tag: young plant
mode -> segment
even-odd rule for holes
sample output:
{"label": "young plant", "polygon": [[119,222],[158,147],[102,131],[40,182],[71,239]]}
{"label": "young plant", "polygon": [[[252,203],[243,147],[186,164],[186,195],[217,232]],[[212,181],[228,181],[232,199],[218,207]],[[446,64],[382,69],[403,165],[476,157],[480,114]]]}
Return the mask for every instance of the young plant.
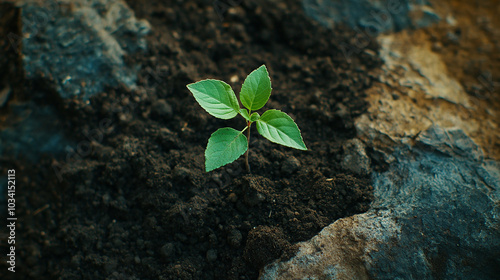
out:
{"label": "young plant", "polygon": [[[250,172],[248,160],[250,132],[251,125],[255,122],[259,133],[272,142],[301,150],[307,150],[297,125],[286,113],[274,109],[268,110],[260,116],[257,112],[251,112],[261,109],[267,102],[272,91],[270,78],[266,66],[262,65],[247,76],[240,91],[240,102],[246,108],[240,108],[237,98],[230,85],[222,81],[209,79],[186,85],[202,108],[215,117],[222,119],[230,119],[239,114],[246,120],[246,127],[240,131],[228,127],[219,129],[210,136],[205,153],[205,166],[206,172],[211,171],[234,161],[244,154],[246,169]],[[247,136],[243,135],[246,129]]]}

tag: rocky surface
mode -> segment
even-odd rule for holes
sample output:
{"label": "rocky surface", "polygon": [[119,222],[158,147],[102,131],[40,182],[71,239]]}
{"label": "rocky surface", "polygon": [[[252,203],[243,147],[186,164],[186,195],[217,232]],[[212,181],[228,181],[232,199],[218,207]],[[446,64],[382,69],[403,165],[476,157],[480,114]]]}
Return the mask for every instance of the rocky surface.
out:
{"label": "rocky surface", "polygon": [[50,84],[62,98],[78,97],[86,99],[95,94],[103,91],[106,86],[116,86],[121,83],[128,87],[134,87],[136,78],[137,66],[125,64],[124,57],[128,54],[146,48],[144,37],[150,30],[149,22],[142,20],[137,20],[125,1],[111,1],[105,0],[56,2],[52,1],[23,1],[19,5],[22,9],[23,34],[18,36],[23,38],[22,49],[24,68],[28,79],[42,78]]}
{"label": "rocky surface", "polygon": [[500,166],[497,161],[485,160],[480,148],[460,129],[443,129],[437,126],[432,126],[417,137],[414,144],[409,144],[398,147],[392,156],[397,159],[386,172],[373,174],[375,199],[369,212],[340,220],[325,228],[318,236],[300,245],[299,253],[289,261],[275,264],[267,268],[261,279],[367,279],[405,279],[410,276],[415,279],[493,279],[499,274],[500,228],[500,207]]}
{"label": "rocky surface", "polygon": [[375,35],[379,33],[390,31],[398,31],[409,28],[417,28],[427,26],[440,20],[440,16],[434,11],[427,1],[421,1],[399,0],[392,1],[376,0],[359,0],[351,1],[329,0],[303,0],[304,9],[308,15],[317,20],[324,25],[332,28],[337,24],[346,24],[365,32],[370,35]]}
{"label": "rocky surface", "polygon": [[370,160],[366,152],[366,148],[364,144],[359,139],[355,138],[346,142],[343,147],[344,153],[342,160],[342,167],[347,170],[359,175],[368,175],[371,173]]}
{"label": "rocky surface", "polygon": [[[368,111],[356,120],[356,128],[359,138],[371,148],[368,153],[372,162],[387,167],[371,172],[375,198],[368,212],[339,220],[323,229],[321,233],[307,242],[300,243],[298,253],[288,261],[276,262],[265,269],[259,279],[495,279],[500,273],[500,206],[500,140],[498,87],[493,78],[485,79],[485,71],[498,71],[498,64],[486,63],[485,54],[492,55],[500,46],[493,35],[499,33],[495,28],[475,29],[464,24],[474,19],[465,6],[450,12],[450,5],[443,9],[444,4],[436,9],[447,19],[434,28],[385,34],[375,38],[382,45],[379,54],[384,61],[376,84],[368,90],[367,100],[370,104]],[[322,7],[320,14],[312,15],[322,23],[332,25],[348,15],[350,26],[361,26],[360,20],[367,11],[352,9],[335,1],[306,1]],[[360,140],[353,140],[344,145],[343,167],[355,173],[360,173],[363,151]],[[479,39],[490,47],[489,52],[470,48],[469,42]],[[382,31],[395,31],[404,24],[387,25]],[[463,33],[448,32],[444,39],[440,34],[451,29],[467,31]],[[383,1],[369,1],[376,11]],[[483,68],[479,69],[470,66],[480,61]]]}
{"label": "rocky surface", "polygon": [[[138,65],[128,65],[125,61],[125,56],[146,49],[145,36],[150,29],[148,21],[136,19],[132,11],[124,1],[109,1],[105,0],[60,2],[56,1],[17,1],[15,6],[11,4],[3,4],[2,9],[6,22],[3,26],[11,26],[2,31],[8,40],[4,50],[15,50],[5,52],[9,60],[1,61],[1,65],[11,70],[1,77],[6,81],[0,81],[0,108],[9,98],[13,99],[9,107],[10,112],[3,121],[10,126],[0,130],[0,155],[6,155],[20,157],[35,161],[41,154],[46,153],[56,156],[77,148],[63,133],[60,116],[57,111],[59,106],[59,98],[74,98],[88,102],[88,98],[104,91],[106,87],[115,87],[119,85],[134,89]],[[37,91],[23,92],[22,87],[15,85],[24,82],[38,84]],[[168,114],[168,104],[161,108],[160,114]],[[24,101],[31,98],[30,102]]]}
{"label": "rocky surface", "polygon": [[476,142],[487,151],[488,156],[499,159],[500,153],[497,144],[500,139],[500,131],[498,117],[497,103],[475,98],[468,93],[456,77],[452,76],[440,55],[432,50],[432,43],[421,34],[412,35],[407,32],[380,36],[378,39],[381,45],[380,55],[385,60],[379,79],[380,83],[369,90],[368,99],[373,106],[369,109],[369,113],[362,116],[357,120],[356,125],[360,137],[378,146],[389,147],[398,142],[410,139],[433,124],[439,125],[443,127],[459,127]]}

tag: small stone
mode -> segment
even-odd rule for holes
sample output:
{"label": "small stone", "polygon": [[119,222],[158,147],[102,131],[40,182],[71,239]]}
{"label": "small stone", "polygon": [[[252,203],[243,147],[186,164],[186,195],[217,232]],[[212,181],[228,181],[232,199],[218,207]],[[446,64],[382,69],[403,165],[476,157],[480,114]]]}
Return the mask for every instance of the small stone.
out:
{"label": "small stone", "polygon": [[292,156],[284,160],[281,168],[281,172],[289,175],[295,172],[299,169],[301,165],[299,160]]}
{"label": "small stone", "polygon": [[355,138],[348,141],[343,145],[344,155],[341,164],[343,168],[352,172],[359,175],[368,175],[371,171],[370,163],[370,159],[366,153],[365,147],[363,143],[359,139]]}
{"label": "small stone", "polygon": [[217,251],[215,249],[212,249],[208,250],[206,254],[206,258],[208,262],[212,262],[216,261],[217,257]]}
{"label": "small stone", "polygon": [[137,264],[141,263],[141,260],[139,256],[135,256],[134,259],[135,263]]}
{"label": "small stone", "polygon": [[234,230],[231,230],[227,238],[229,245],[235,248],[239,247],[241,243],[243,237],[240,231],[236,229],[232,229]]}

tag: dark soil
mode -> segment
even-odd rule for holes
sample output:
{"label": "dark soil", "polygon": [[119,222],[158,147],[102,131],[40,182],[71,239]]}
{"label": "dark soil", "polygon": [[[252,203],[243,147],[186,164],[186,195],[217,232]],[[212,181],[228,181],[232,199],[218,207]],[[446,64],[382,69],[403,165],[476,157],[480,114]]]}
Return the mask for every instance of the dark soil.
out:
{"label": "dark soil", "polygon": [[[309,239],[335,220],[367,210],[372,197],[372,189],[368,178],[351,175],[340,167],[343,143],[356,135],[353,120],[365,111],[364,90],[371,86],[372,76],[369,71],[379,66],[374,40],[366,49],[352,52],[348,62],[340,46],[357,40],[355,32],[343,27],[327,30],[305,16],[298,1],[243,1],[235,6],[223,6],[214,11],[214,1],[129,1],[137,17],[148,19],[154,31],[148,36],[148,53],[129,57],[129,62],[142,65],[138,89],[111,88],[88,102],[76,100],[50,101],[64,119],[67,136],[79,143],[91,143],[87,153],[70,154],[60,158],[45,155],[39,164],[31,164],[19,159],[8,160],[6,166],[14,166],[18,174],[18,279],[257,279],[261,267],[279,258],[286,259],[294,253],[294,243]],[[220,127],[244,128],[243,119],[224,121],[211,117],[196,102],[185,86],[200,79],[213,78],[228,81],[238,93],[245,76],[263,63],[269,68],[273,89],[270,101],[263,110],[273,108],[285,111],[297,122],[309,151],[304,152],[273,144],[252,131],[250,146],[251,175],[246,173],[242,159],[209,173],[204,173],[204,150],[210,134]]]}

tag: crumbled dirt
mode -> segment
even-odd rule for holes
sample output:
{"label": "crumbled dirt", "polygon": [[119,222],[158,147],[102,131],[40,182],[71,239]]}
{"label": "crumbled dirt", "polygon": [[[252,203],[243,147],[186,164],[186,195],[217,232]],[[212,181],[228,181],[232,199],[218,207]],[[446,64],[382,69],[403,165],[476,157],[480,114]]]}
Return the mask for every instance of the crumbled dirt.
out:
{"label": "crumbled dirt", "polygon": [[[19,176],[18,207],[18,279],[256,279],[264,265],[278,258],[288,259],[294,251],[294,243],[311,238],[325,226],[340,218],[366,211],[372,198],[372,189],[368,178],[350,174],[341,168],[342,144],[356,135],[353,120],[365,111],[364,92],[372,83],[370,71],[381,64],[375,54],[378,47],[373,39],[366,50],[354,54],[348,62],[338,44],[356,39],[357,34],[347,28],[325,29],[305,16],[298,1],[243,1],[225,11],[221,20],[211,1],[129,1],[137,16],[148,20],[154,28],[148,39],[148,53],[128,57],[129,63],[140,63],[141,69],[138,89],[111,88],[87,102],[76,100],[54,101],[65,121],[66,134],[77,143],[92,143],[81,146],[82,154],[69,153],[63,158],[43,157],[40,163],[32,165],[19,159],[8,160],[6,166],[17,168]],[[273,90],[270,101],[263,110],[273,108],[285,111],[296,120],[309,150],[304,152],[272,144],[252,130],[250,145],[250,163],[253,174],[247,174],[240,160],[209,173],[204,172],[204,151],[209,135],[222,126],[243,128],[244,120],[237,119],[225,121],[213,118],[200,107],[186,88],[186,84],[205,78],[215,78],[229,82],[238,93],[246,74],[265,63],[272,79]]]}

